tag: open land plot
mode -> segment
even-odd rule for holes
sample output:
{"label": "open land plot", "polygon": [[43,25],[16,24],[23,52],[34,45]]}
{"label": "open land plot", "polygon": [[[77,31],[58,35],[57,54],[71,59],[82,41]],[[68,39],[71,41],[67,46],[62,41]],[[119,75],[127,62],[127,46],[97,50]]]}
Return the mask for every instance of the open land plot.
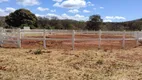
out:
{"label": "open land plot", "polygon": [[141,53],[142,46],[135,48],[127,50],[117,49],[119,50],[96,50],[98,49],[90,50],[78,50],[72,51],[68,50],[56,49],[50,49],[42,50],[42,54],[37,55],[33,54],[36,50],[37,49],[8,49],[0,48],[0,80],[141,80],[142,78],[142,51]]}

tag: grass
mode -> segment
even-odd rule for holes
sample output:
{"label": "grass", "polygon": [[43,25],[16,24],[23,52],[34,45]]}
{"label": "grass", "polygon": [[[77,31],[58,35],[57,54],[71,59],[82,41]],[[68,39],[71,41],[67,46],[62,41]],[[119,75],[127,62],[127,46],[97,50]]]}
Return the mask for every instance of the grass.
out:
{"label": "grass", "polygon": [[82,50],[77,51],[59,50],[42,50],[43,54],[39,55],[32,54],[32,53],[37,50],[21,49],[6,49],[0,48],[0,80],[142,80],[142,54],[141,49],[142,47],[138,47],[130,50],[114,50],[110,51],[98,50],[86,50],[88,51]]}

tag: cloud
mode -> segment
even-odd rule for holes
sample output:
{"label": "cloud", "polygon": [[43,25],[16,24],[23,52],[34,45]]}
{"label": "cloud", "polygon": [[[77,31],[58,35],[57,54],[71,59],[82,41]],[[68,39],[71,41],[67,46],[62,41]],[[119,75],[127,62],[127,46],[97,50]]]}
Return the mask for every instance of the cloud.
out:
{"label": "cloud", "polygon": [[46,17],[46,15],[36,14],[34,14],[38,17]]}
{"label": "cloud", "polygon": [[56,9],[52,10],[49,11],[51,12],[56,12]]}
{"label": "cloud", "polygon": [[41,3],[37,0],[16,0],[17,4],[25,6],[30,6],[39,5]]}
{"label": "cloud", "polygon": [[94,6],[94,4],[89,1],[87,3],[88,6]]}
{"label": "cloud", "polygon": [[60,2],[59,4],[58,2],[53,5],[55,7],[61,7]]}
{"label": "cloud", "polygon": [[8,2],[10,0],[0,0],[0,3],[4,2]]}
{"label": "cloud", "polygon": [[90,11],[88,10],[83,10],[84,13],[90,13]]}
{"label": "cloud", "polygon": [[76,14],[74,16],[70,16],[66,14],[65,13],[60,15],[49,13],[45,15],[36,14],[36,16],[46,17],[50,19],[53,17],[57,17],[59,19],[70,19],[80,21],[80,20],[87,21],[88,19],[89,18],[82,15]]}
{"label": "cloud", "polygon": [[104,22],[110,22],[115,21],[126,20],[126,18],[121,16],[107,16],[104,18]]}
{"label": "cloud", "polygon": [[62,2],[62,0],[54,0],[52,1],[58,2]]}
{"label": "cloud", "polygon": [[0,7],[0,16],[5,16],[12,12],[14,12],[16,9],[9,7],[5,8],[7,9],[1,9]]}
{"label": "cloud", "polygon": [[15,11],[16,9],[15,8],[7,7],[5,11],[10,13]]}
{"label": "cloud", "polygon": [[69,10],[68,12],[73,13],[78,13],[80,11],[77,9],[71,9],[73,10]]}
{"label": "cloud", "polygon": [[37,9],[40,11],[48,11],[50,9],[46,8],[38,7]]}
{"label": "cloud", "polygon": [[102,21],[104,22],[111,22],[113,21],[109,19],[105,19],[105,20]]}
{"label": "cloud", "polygon": [[104,7],[100,7],[100,9],[104,9]]}
{"label": "cloud", "polygon": [[116,19],[119,20],[125,20],[127,18],[120,16],[106,16],[105,19],[116,20]]}
{"label": "cloud", "polygon": [[6,10],[4,10],[0,8],[0,16],[4,16],[9,15],[4,11]]}
{"label": "cloud", "polygon": [[86,1],[84,0],[64,0],[64,1],[60,3],[58,2],[53,5],[54,7],[58,7],[72,9],[78,9],[84,7],[86,7]]}

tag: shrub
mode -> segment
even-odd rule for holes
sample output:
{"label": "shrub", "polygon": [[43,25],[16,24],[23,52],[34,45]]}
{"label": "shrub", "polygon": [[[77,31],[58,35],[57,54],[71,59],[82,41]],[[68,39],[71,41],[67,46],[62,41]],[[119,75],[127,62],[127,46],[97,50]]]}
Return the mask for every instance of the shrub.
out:
{"label": "shrub", "polygon": [[34,54],[39,55],[37,54],[42,54],[42,50],[40,49],[36,49],[38,50],[34,51]]}

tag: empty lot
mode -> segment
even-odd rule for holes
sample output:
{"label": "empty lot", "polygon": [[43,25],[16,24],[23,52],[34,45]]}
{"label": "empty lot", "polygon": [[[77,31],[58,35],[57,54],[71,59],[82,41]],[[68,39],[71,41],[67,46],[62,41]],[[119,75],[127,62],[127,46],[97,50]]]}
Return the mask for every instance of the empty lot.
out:
{"label": "empty lot", "polygon": [[43,54],[36,55],[32,53],[37,50],[33,49],[8,49],[0,48],[0,80],[141,80],[142,78],[142,53],[141,51],[142,47],[137,47],[139,48],[134,48],[130,50],[124,50],[120,49],[116,50],[77,50],[76,51],[52,49],[42,50]]}

